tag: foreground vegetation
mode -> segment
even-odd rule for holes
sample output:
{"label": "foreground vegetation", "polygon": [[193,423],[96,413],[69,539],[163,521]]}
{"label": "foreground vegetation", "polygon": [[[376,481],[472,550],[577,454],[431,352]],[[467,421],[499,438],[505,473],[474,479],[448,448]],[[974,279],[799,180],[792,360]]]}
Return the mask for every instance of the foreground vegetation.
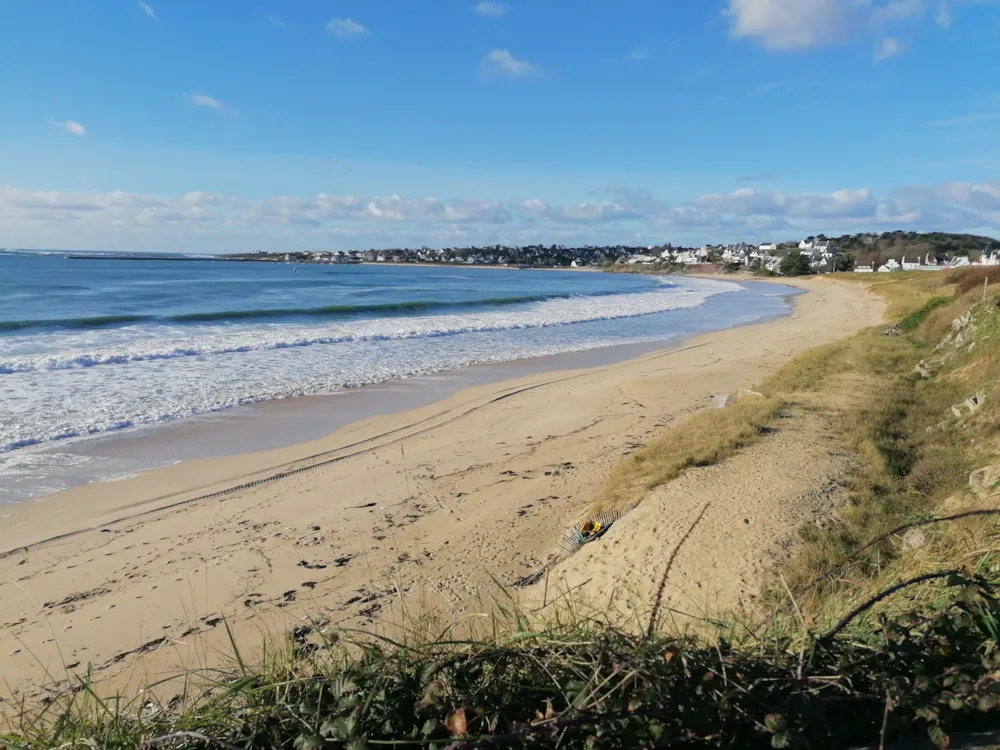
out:
{"label": "foreground vegetation", "polygon": [[750,647],[637,637],[581,622],[544,632],[517,632],[493,642],[431,644],[414,648],[381,643],[365,646],[362,657],[347,659],[334,644],[299,651],[262,669],[228,676],[208,698],[189,708],[123,707],[103,702],[85,690],[52,707],[6,742],[6,747],[195,748],[368,748],[388,746],[440,748],[485,747],[843,747],[874,741],[920,725],[943,745],[950,726],[986,727],[1000,701],[1000,656],[995,647],[1000,607],[987,586],[955,576],[949,606],[884,622],[877,639],[816,638],[805,648],[793,648],[786,636],[764,632]]}
{"label": "foreground vegetation", "polygon": [[983,291],[983,269],[951,274],[890,274],[890,278],[858,279],[886,299],[891,324],[803,354],[757,387],[761,394],[681,423],[622,464],[597,499],[599,509],[630,505],[689,467],[719,462],[752,441],[761,440],[789,411],[810,410],[822,415],[853,462],[841,480],[849,499],[830,519],[806,529],[766,597],[768,611],[715,621],[713,637],[682,637],[650,627],[636,636],[585,617],[570,604],[539,623],[539,616],[501,606],[490,636],[461,640],[449,631],[427,643],[396,642],[301,626],[280,646],[255,659],[236,656],[229,672],[193,675],[157,686],[153,694],[178,695],[166,702],[101,700],[86,680],[46,707],[22,706],[11,712],[15,733],[0,737],[0,748],[262,748],[465,747],[799,747],[803,748],[880,747],[893,738],[916,734],[947,748],[954,733],[1000,726],[1000,535],[995,486],[1000,479],[1000,411],[993,389],[1000,376],[1000,301]]}

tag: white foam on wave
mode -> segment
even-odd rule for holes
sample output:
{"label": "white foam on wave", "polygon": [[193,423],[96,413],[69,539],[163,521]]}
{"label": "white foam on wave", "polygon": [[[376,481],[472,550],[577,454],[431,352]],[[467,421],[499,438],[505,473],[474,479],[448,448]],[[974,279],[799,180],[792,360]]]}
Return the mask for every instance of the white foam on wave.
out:
{"label": "white foam on wave", "polygon": [[711,296],[737,290],[739,286],[733,283],[705,281],[685,289],[668,284],[658,291],[580,298],[555,299],[506,310],[463,314],[428,315],[417,317],[400,316],[356,321],[307,325],[295,324],[172,326],[132,326],[106,331],[60,332],[48,334],[42,339],[47,351],[20,354],[19,349],[37,349],[40,337],[12,336],[0,341],[0,374],[93,367],[101,365],[119,365],[138,361],[192,357],[362,341],[381,341],[435,337],[474,332],[496,332],[634,317],[700,306]]}
{"label": "white foam on wave", "polygon": [[[87,356],[107,362],[110,357],[120,358],[121,367],[53,366],[75,360],[80,354],[59,349],[16,358],[33,364],[0,376],[0,454],[18,455],[15,449],[50,441],[114,431],[202,414],[248,403],[344,389],[465,367],[664,338],[705,329],[703,319],[714,314],[721,327],[738,321],[740,314],[727,306],[701,314],[693,311],[714,295],[742,288],[725,282],[701,282],[682,289],[586,299],[552,300],[514,311],[382,319],[316,326],[199,327],[187,330],[189,356],[166,356],[180,347],[180,339],[164,342],[151,331],[122,329],[44,335],[46,348],[91,336],[95,345]],[[616,320],[672,311],[688,316],[682,325],[653,316],[622,324]],[[314,345],[325,339],[336,339],[330,346]],[[349,330],[332,336],[330,327]]]}

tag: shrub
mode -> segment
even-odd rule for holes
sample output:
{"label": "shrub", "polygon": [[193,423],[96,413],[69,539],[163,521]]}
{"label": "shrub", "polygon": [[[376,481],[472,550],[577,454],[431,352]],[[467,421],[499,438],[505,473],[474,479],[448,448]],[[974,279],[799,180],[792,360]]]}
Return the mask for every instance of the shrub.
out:
{"label": "shrub", "polygon": [[1000,281],[1000,267],[964,267],[950,272],[946,278],[946,283],[955,284],[957,293],[963,294],[973,289],[983,287],[984,281],[988,279],[991,284]]}

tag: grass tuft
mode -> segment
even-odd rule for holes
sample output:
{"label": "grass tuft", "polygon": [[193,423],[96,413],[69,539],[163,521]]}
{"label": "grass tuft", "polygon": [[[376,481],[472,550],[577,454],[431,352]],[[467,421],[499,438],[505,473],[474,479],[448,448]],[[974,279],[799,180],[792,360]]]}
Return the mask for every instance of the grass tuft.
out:
{"label": "grass tuft", "polygon": [[677,427],[649,443],[616,467],[602,492],[588,510],[592,514],[614,509],[631,507],[653,489],[675,478],[687,468],[712,465],[721,461],[765,434],[785,405],[781,399],[747,396],[723,408],[703,412],[683,422]]}

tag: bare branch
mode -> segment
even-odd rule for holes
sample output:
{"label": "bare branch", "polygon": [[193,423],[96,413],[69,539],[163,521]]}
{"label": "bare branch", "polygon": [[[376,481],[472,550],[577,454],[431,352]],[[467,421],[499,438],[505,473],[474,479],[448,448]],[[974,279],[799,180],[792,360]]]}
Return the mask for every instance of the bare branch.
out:
{"label": "bare branch", "polygon": [[933,524],[958,520],[970,517],[993,515],[1000,515],[1000,510],[994,509],[980,509],[961,513],[949,516],[922,520],[901,525],[871,540],[854,551],[843,560],[829,570],[812,580],[805,588],[810,589],[826,580],[848,563],[875,545],[889,538],[909,529]]}
{"label": "bare branch", "polygon": [[931,580],[953,576],[959,576],[966,579],[964,571],[956,570],[948,570],[925,574],[897,584],[881,592],[857,607],[840,621],[835,627],[818,639],[819,643],[829,641],[841,632],[858,616],[868,610],[876,604],[894,594],[902,589],[913,585]]}
{"label": "bare branch", "polygon": [[654,602],[649,621],[646,634],[646,638],[651,638],[654,632],[658,615],[662,604],[662,600],[668,577],[677,556],[681,548],[685,543],[693,532],[695,528],[702,519],[711,503],[706,501],[699,514],[675,547],[668,560],[667,565],[660,582]]}

